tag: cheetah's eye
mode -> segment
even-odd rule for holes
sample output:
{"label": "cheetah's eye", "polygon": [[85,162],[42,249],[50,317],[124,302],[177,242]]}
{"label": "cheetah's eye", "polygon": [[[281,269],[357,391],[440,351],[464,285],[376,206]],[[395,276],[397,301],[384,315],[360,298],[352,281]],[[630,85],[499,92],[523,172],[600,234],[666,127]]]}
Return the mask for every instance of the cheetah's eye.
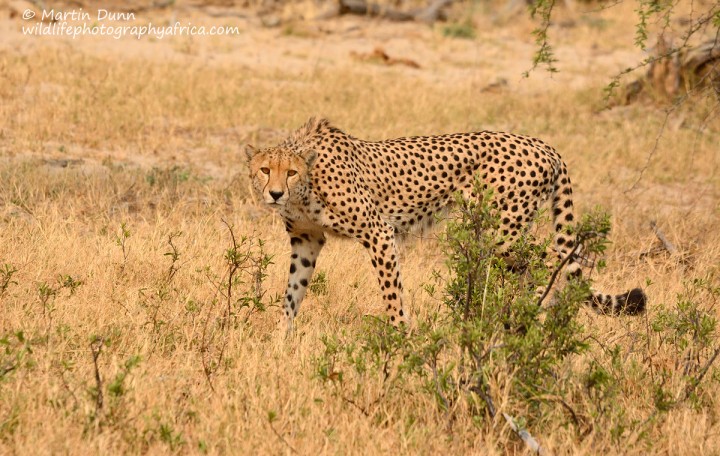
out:
{"label": "cheetah's eye", "polygon": [[270,169],[266,167],[264,167],[260,169],[261,172],[267,175],[269,175],[270,171]]}
{"label": "cheetah's eye", "polygon": [[297,171],[293,170],[288,170],[287,175],[290,177],[295,176],[297,173]]}

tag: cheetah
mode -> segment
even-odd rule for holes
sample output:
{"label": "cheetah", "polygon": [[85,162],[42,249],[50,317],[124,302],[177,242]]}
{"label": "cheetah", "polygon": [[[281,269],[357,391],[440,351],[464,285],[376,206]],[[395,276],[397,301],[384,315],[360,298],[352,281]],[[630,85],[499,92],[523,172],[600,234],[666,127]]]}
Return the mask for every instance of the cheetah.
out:
{"label": "cheetah", "polygon": [[[393,326],[408,322],[402,302],[403,288],[400,275],[395,233],[426,222],[453,201],[457,191],[467,198],[471,196],[476,177],[493,190],[501,218],[500,230],[507,245],[511,245],[531,222],[541,204],[551,199],[555,249],[562,259],[573,254],[567,261],[564,274],[580,274],[579,258],[574,254],[576,237],[564,228],[574,220],[571,182],[565,164],[557,152],[540,139],[509,133],[485,131],[434,136],[410,137],[374,142],[357,139],[332,126],[328,120],[312,118],[280,145],[264,149],[246,148],[252,186],[264,202],[277,210],[285,223],[292,250],[287,289],[284,299],[284,312],[288,330],[292,330],[293,320],[298,313],[328,232],[355,239],[368,251],[379,282],[386,311]],[[644,311],[646,300],[644,292],[637,288],[622,294],[610,295],[593,291],[586,302],[597,310],[609,314],[638,314]]]}

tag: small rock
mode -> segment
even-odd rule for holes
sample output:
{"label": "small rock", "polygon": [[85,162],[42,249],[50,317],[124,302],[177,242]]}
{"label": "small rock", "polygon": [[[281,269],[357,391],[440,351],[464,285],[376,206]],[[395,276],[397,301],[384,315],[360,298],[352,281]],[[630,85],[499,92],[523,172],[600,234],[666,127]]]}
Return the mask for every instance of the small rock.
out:
{"label": "small rock", "polygon": [[281,24],[281,20],[280,17],[270,14],[272,15],[268,15],[261,18],[261,22],[264,27],[272,28],[277,27]]}

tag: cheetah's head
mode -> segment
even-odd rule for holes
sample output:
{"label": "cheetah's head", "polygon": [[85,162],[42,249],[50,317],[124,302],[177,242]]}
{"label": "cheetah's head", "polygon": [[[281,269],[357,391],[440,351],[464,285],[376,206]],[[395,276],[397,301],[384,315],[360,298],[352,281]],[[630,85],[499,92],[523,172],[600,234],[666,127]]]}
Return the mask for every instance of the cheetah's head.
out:
{"label": "cheetah's head", "polygon": [[275,207],[284,206],[293,196],[302,196],[306,193],[310,180],[309,172],[315,159],[316,154],[313,150],[302,154],[289,151],[282,147],[263,149],[256,149],[251,146],[247,146],[246,150],[251,178],[254,188],[262,197],[265,203]]}

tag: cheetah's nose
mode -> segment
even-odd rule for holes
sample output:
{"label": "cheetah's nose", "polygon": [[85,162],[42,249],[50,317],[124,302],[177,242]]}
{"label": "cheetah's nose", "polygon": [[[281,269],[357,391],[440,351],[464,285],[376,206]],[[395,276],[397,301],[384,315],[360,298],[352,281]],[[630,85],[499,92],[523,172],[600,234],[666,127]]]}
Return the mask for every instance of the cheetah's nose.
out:
{"label": "cheetah's nose", "polygon": [[274,191],[270,191],[270,196],[274,199],[272,200],[276,201],[283,196],[284,193],[281,190],[280,192]]}

